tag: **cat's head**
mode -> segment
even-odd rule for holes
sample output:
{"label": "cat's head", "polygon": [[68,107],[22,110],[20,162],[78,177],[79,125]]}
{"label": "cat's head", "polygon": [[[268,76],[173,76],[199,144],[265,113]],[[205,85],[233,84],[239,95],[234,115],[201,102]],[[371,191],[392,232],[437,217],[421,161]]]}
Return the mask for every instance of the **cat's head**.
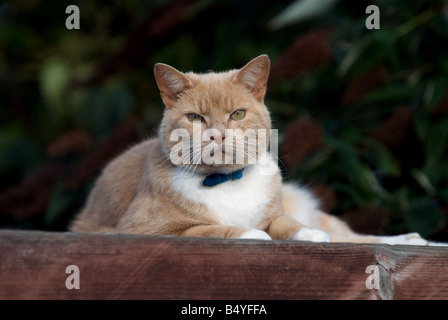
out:
{"label": "cat's head", "polygon": [[267,55],[262,55],[252,60],[241,69],[218,73],[210,72],[202,74],[181,72],[170,66],[159,63],[155,65],[154,71],[157,84],[163,101],[166,106],[159,133],[165,153],[169,156],[173,164],[186,167],[201,173],[212,173],[217,172],[228,173],[242,168],[250,163],[254,163],[259,156],[265,153],[269,139],[270,125],[270,117],[267,109],[263,102],[266,91],[270,62]]}

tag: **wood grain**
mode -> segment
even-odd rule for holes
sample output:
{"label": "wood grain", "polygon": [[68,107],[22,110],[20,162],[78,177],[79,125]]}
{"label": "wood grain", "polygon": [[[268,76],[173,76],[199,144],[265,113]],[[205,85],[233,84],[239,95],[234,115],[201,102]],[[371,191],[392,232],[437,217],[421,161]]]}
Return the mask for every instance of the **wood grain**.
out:
{"label": "wood grain", "polygon": [[[398,246],[338,243],[315,244],[306,242],[210,239],[160,236],[107,235],[25,231],[0,230],[0,299],[217,299],[247,300],[263,299],[448,299],[448,248],[440,247]],[[68,276],[65,272],[68,265],[77,265],[80,271],[80,289],[66,289],[65,282]],[[380,289],[367,289],[366,280],[369,275],[366,271],[368,265],[378,266],[380,273]]]}

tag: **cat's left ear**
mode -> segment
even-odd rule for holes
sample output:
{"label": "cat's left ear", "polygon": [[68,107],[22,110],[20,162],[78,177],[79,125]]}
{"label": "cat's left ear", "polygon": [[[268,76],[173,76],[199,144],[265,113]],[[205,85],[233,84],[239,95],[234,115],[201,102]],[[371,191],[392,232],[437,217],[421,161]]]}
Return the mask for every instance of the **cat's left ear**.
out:
{"label": "cat's left ear", "polygon": [[236,75],[235,80],[239,83],[245,86],[254,96],[261,103],[266,93],[268,76],[269,76],[270,61],[267,55],[260,55],[252,60],[241,69]]}

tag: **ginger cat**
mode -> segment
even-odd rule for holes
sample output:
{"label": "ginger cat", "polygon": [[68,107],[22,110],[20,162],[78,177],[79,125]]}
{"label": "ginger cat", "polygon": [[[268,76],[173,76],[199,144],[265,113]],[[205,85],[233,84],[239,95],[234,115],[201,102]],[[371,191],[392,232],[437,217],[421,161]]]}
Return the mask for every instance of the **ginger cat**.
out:
{"label": "ginger cat", "polygon": [[[70,230],[76,232],[89,232],[253,239],[287,239],[320,242],[356,242],[427,245],[426,241],[415,233],[396,236],[369,236],[356,234],[343,222],[335,217],[319,211],[318,203],[306,189],[292,184],[283,183],[279,168],[267,149],[267,137],[261,133],[271,130],[270,116],[264,102],[270,65],[269,56],[261,55],[251,61],[241,69],[218,73],[183,73],[165,64],[156,64],[154,71],[157,84],[163,101],[166,106],[158,137],[143,142],[131,148],[109,163],[97,181],[84,208],[70,226]],[[256,133],[257,143],[237,139],[249,129]],[[199,128],[201,141],[189,140],[181,145],[178,138],[193,136]],[[178,135],[173,140],[173,133],[177,129],[186,136]],[[203,154],[206,149],[208,153],[208,160]],[[242,149],[244,155],[237,156]]]}

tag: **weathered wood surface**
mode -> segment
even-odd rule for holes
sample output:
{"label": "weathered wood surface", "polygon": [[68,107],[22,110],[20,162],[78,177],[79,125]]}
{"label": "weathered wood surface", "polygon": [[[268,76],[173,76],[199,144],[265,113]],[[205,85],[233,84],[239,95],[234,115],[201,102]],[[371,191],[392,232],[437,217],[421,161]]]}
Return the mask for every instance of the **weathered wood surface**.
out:
{"label": "weathered wood surface", "polygon": [[[32,231],[0,230],[0,299],[210,299],[427,299],[448,299],[448,248],[436,247],[374,245],[338,243],[315,244],[303,242],[211,239],[117,235],[97,235]],[[80,271],[80,289],[67,290],[65,282],[70,275],[65,272],[68,265],[77,265]],[[380,289],[370,289],[366,288],[366,268],[370,265],[378,266],[380,273]]]}

